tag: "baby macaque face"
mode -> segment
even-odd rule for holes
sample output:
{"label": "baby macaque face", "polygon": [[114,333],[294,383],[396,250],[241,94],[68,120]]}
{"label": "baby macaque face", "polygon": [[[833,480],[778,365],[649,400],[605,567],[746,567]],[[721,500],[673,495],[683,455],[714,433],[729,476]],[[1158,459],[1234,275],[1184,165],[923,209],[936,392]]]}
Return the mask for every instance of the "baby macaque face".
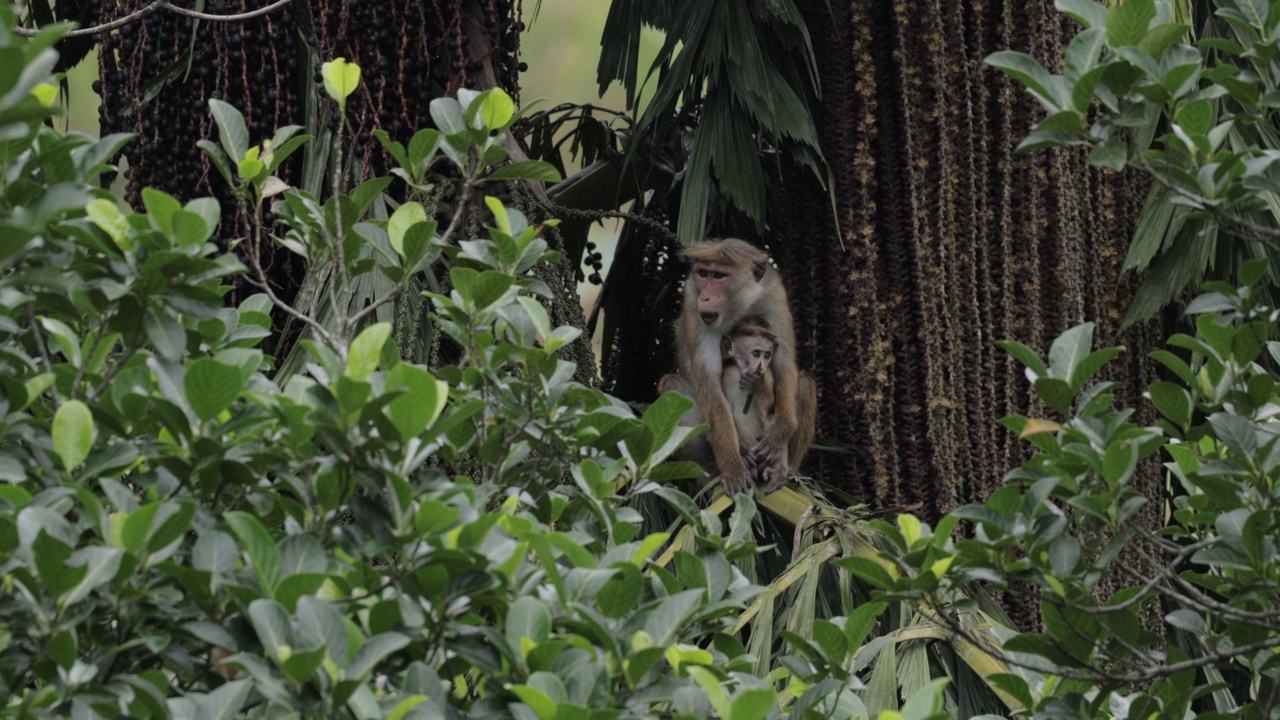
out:
{"label": "baby macaque face", "polygon": [[754,387],[763,379],[771,361],[776,346],[773,341],[761,335],[752,334],[734,336],[729,343],[728,352],[740,370],[740,387],[745,390]]}

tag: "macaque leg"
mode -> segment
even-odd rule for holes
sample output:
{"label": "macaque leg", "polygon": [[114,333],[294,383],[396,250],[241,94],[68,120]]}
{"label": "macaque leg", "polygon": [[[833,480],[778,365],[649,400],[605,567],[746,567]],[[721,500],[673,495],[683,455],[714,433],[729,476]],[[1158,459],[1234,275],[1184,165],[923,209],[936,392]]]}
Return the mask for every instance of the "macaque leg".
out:
{"label": "macaque leg", "polygon": [[789,474],[798,470],[814,439],[816,430],[816,409],[817,405],[816,384],[808,372],[799,372],[797,381],[796,402],[796,425],[786,445],[786,461],[763,466],[760,471],[760,480],[765,483],[764,493],[769,494],[776,491],[785,485]]}
{"label": "macaque leg", "polygon": [[[712,478],[719,474],[707,433],[703,433],[687,442],[673,453],[672,457],[677,460],[697,462]],[[693,427],[703,422],[696,403],[696,395],[692,386],[685,378],[675,374],[667,374],[661,378],[658,387],[659,394],[674,392],[694,401],[695,405],[680,418],[679,425],[685,427]]]}

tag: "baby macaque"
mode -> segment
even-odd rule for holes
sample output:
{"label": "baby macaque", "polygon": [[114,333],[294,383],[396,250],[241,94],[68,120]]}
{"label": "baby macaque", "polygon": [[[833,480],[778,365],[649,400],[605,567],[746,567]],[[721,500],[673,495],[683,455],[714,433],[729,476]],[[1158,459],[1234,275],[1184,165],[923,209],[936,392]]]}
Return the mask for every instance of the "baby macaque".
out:
{"label": "baby macaque", "polygon": [[749,458],[749,452],[764,434],[774,409],[775,395],[774,377],[770,365],[777,343],[775,338],[760,316],[750,316],[739,321],[721,341],[724,364],[721,381],[723,391],[729,403],[743,455]]}

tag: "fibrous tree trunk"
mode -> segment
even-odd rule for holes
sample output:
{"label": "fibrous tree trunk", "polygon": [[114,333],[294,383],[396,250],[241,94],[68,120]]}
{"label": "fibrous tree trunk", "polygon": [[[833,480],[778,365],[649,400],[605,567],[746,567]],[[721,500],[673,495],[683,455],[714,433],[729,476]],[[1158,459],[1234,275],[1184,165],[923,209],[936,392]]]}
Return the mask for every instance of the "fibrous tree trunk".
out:
{"label": "fibrous tree trunk", "polygon": [[[803,2],[821,69],[822,95],[817,112],[824,150],[834,175],[839,232],[826,193],[801,169],[789,173],[772,210],[779,237],[774,252],[789,281],[803,363],[819,379],[820,435],[854,448],[855,453],[816,453],[812,474],[880,507],[922,502],[921,515],[934,520],[963,503],[985,499],[1028,452],[1025,443],[995,424],[1006,413],[1051,414],[1035,401],[1021,367],[993,345],[998,339],[1017,339],[1044,354],[1060,331],[1085,320],[1097,322],[1096,342],[1129,347],[1103,374],[1122,383],[1117,402],[1135,407],[1153,372],[1146,355],[1159,338],[1151,325],[1118,330],[1136,282],[1120,270],[1147,185],[1137,177],[1093,169],[1080,151],[1017,153],[1013,150],[1043,113],[1034,100],[981,60],[998,49],[1022,50],[1050,64],[1076,31],[1050,1],[858,0],[831,3]],[[1143,468],[1137,481],[1148,498],[1161,496],[1157,467]],[[1141,520],[1150,528],[1159,524],[1159,503],[1149,503]]]}

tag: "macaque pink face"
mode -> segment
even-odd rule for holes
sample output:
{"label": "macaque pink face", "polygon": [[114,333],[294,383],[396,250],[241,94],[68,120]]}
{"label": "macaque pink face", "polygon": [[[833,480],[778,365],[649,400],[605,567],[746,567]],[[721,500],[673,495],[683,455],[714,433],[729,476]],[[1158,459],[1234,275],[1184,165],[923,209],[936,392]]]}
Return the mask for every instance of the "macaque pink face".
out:
{"label": "macaque pink face", "polygon": [[740,381],[740,388],[749,389],[762,380],[771,361],[775,347],[775,343],[767,338],[759,335],[739,335],[732,339],[730,355],[738,366],[741,374]]}
{"label": "macaque pink face", "polygon": [[731,266],[717,263],[697,262],[694,266],[692,276],[696,286],[698,296],[697,307],[699,315],[706,325],[713,325],[725,310],[727,291],[732,282],[735,269]]}

